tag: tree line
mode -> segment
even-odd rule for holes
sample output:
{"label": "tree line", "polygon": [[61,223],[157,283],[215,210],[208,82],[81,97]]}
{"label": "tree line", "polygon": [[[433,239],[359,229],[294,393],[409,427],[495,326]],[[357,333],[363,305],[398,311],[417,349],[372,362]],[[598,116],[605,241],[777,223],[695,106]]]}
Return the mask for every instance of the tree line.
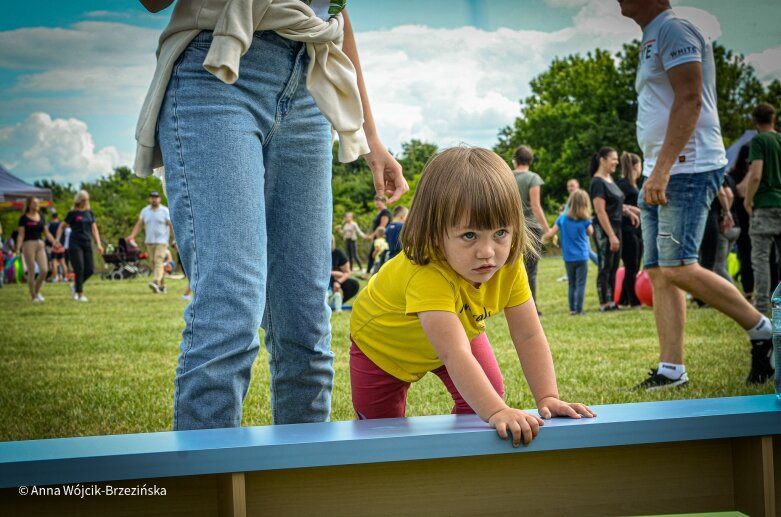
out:
{"label": "tree line", "polygon": [[[591,155],[605,145],[624,151],[639,153],[635,135],[637,102],[634,84],[638,61],[640,42],[636,40],[615,54],[599,49],[586,53],[554,59],[548,70],[530,80],[531,94],[520,102],[520,114],[511,125],[500,129],[493,149],[509,162],[516,145],[525,144],[534,148],[536,157],[532,168],[546,180],[543,202],[548,213],[555,213],[566,197],[566,180],[577,177],[584,187],[588,186],[587,164]],[[757,102],[766,101],[777,107],[781,104],[781,81],[775,80],[765,87],[742,56],[714,43],[714,55],[716,63],[718,105],[723,137],[726,147],[752,127],[750,113]],[[79,185],[91,193],[92,207],[105,240],[112,243],[129,233],[152,190],[163,190],[158,178],[138,178],[128,167],[120,167],[108,176]],[[333,148],[333,226],[337,241],[341,242],[338,230],[345,212],[352,211],[361,228],[368,230],[375,211],[373,203],[374,191],[370,169],[362,159],[346,164],[337,162],[338,142]],[[425,163],[439,148],[432,143],[414,139],[402,144],[396,156],[410,185],[410,191],[400,202],[408,207]],[[77,188],[72,185],[43,180],[34,184],[52,190],[56,209],[63,215],[69,209]],[[7,239],[17,222],[19,213],[5,213],[0,217]],[[364,254],[370,245],[366,242],[363,246]]]}

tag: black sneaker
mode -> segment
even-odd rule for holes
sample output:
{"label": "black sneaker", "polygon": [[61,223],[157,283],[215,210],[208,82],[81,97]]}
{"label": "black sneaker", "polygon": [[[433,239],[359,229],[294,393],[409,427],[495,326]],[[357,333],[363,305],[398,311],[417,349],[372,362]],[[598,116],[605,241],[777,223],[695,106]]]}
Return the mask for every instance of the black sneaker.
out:
{"label": "black sneaker", "polygon": [[166,293],[167,291],[166,287],[164,286],[159,286],[159,292],[162,293]]}
{"label": "black sneaker", "polygon": [[677,379],[671,379],[658,373],[658,369],[651,369],[647,379],[634,387],[633,390],[645,390],[652,391],[675,387],[682,387],[688,383],[688,377],[685,372]]}
{"label": "black sneaker", "polygon": [[762,340],[751,340],[751,350],[752,360],[751,369],[746,381],[747,384],[763,384],[773,377],[774,373],[774,368],[771,362],[772,348],[772,339],[766,339]]}

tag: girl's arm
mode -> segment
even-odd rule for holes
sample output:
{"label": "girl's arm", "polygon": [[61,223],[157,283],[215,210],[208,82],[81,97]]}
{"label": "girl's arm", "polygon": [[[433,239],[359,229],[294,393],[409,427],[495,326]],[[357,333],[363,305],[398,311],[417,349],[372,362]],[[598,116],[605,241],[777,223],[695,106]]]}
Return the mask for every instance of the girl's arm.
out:
{"label": "girl's arm", "polygon": [[48,230],[48,225],[44,225],[44,232],[48,240],[53,243],[54,242],[54,238],[49,229]]}
{"label": "girl's arm", "polygon": [[537,314],[535,304],[528,302],[505,309],[505,314],[512,339],[514,344],[524,373],[535,400],[540,415],[544,418],[550,418],[554,416],[566,416],[574,418],[597,416],[591,409],[581,403],[567,403],[560,400],[552,357],[548,343]]}
{"label": "girl's arm", "polygon": [[25,231],[25,227],[20,225],[17,229],[18,233],[17,238],[15,242],[16,251],[16,255],[20,255],[22,245],[24,241]]}
{"label": "girl's arm", "polygon": [[593,224],[589,224],[586,228],[586,232],[589,237],[593,235],[594,231]]}
{"label": "girl's arm", "polygon": [[559,232],[559,228],[557,224],[553,223],[555,224],[543,235],[543,239],[545,240],[549,240]]}
{"label": "girl's arm", "polygon": [[344,33],[343,50],[353,64],[356,71],[358,85],[363,109],[364,121],[363,127],[370,150],[364,157],[372,171],[376,193],[380,195],[389,195],[388,203],[395,202],[410,189],[403,175],[401,166],[383,145],[377,133],[363,77],[357,48],[351,23],[346,9],[342,11],[344,22]]}
{"label": "girl's arm", "polygon": [[600,225],[608,236],[610,244],[610,250],[616,252],[620,247],[620,242],[613,229],[606,211],[606,203],[604,198],[599,197],[595,197],[592,202]]}
{"label": "girl's arm", "polygon": [[538,434],[542,420],[522,411],[508,407],[495,390],[472,353],[470,344],[460,321],[454,313],[439,311],[426,311],[418,314],[423,330],[445,366],[458,391],[473,410],[485,421],[495,428],[500,436],[505,439],[512,433],[514,446],[519,446],[521,438],[526,445]]}
{"label": "girl's arm", "polygon": [[95,239],[96,244],[99,254],[103,255],[103,248],[101,243],[98,229],[97,225],[94,221],[91,226],[91,231],[94,241]]}
{"label": "girl's arm", "polygon": [[626,204],[622,204],[622,214],[630,219],[630,223],[635,227],[638,227],[640,223],[640,209],[634,206]]}
{"label": "girl's arm", "polygon": [[69,224],[63,221],[58,227],[54,241],[56,245],[57,244],[61,245],[60,239],[66,228],[69,227]]}

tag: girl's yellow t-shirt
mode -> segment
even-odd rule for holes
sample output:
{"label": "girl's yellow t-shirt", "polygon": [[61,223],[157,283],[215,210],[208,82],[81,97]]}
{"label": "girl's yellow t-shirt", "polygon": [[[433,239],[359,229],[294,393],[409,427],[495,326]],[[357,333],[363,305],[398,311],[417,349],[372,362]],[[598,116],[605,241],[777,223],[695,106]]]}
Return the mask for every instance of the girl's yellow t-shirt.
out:
{"label": "girl's yellow t-shirt", "polygon": [[353,302],[350,328],[351,338],[363,353],[383,370],[399,379],[410,382],[417,381],[428,372],[443,365],[423,330],[416,313],[427,311],[444,311],[456,313],[470,341],[485,330],[485,320],[508,307],[520,305],[532,298],[525,269],[521,259],[512,265],[506,265],[499,269],[489,281],[476,288],[453,270],[446,261],[432,262],[424,266],[413,264],[403,252],[384,264]]}

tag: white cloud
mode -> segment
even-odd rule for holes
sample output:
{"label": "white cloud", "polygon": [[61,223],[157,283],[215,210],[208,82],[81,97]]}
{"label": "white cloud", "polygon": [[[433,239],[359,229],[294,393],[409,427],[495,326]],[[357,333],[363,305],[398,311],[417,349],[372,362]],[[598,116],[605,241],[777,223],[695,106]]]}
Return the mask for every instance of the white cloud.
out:
{"label": "white cloud", "polygon": [[555,7],[564,7],[569,8],[582,6],[588,3],[589,0],[545,0],[545,4]]}
{"label": "white cloud", "polygon": [[615,22],[621,17],[616,8],[612,7],[619,17],[607,24],[593,23],[593,17],[605,16],[608,11],[592,10],[589,15],[583,14],[585,7],[575,20],[575,27],[549,33],[537,31],[518,31],[504,28],[490,32],[470,27],[454,29],[438,29],[421,26],[402,26],[389,30],[356,34],[376,122],[385,144],[395,151],[399,151],[401,142],[416,138],[432,141],[444,147],[462,142],[486,146],[495,145],[499,129],[512,123],[519,112],[519,101],[530,94],[529,81],[547,69],[553,58],[600,48],[615,52],[640,33],[630,20],[620,31]]}
{"label": "white cloud", "polygon": [[772,80],[781,78],[781,46],[768,49],[760,53],[753,53],[746,56],[746,61],[755,68],[758,78],[764,82],[771,82]]}
{"label": "white cloud", "polygon": [[27,182],[46,178],[77,185],[82,181],[86,181],[111,173],[115,167],[129,163],[130,157],[121,155],[114,146],[107,146],[97,150],[86,124],[78,119],[52,119],[47,113],[35,112],[21,123],[11,126],[0,127],[0,163]]}

